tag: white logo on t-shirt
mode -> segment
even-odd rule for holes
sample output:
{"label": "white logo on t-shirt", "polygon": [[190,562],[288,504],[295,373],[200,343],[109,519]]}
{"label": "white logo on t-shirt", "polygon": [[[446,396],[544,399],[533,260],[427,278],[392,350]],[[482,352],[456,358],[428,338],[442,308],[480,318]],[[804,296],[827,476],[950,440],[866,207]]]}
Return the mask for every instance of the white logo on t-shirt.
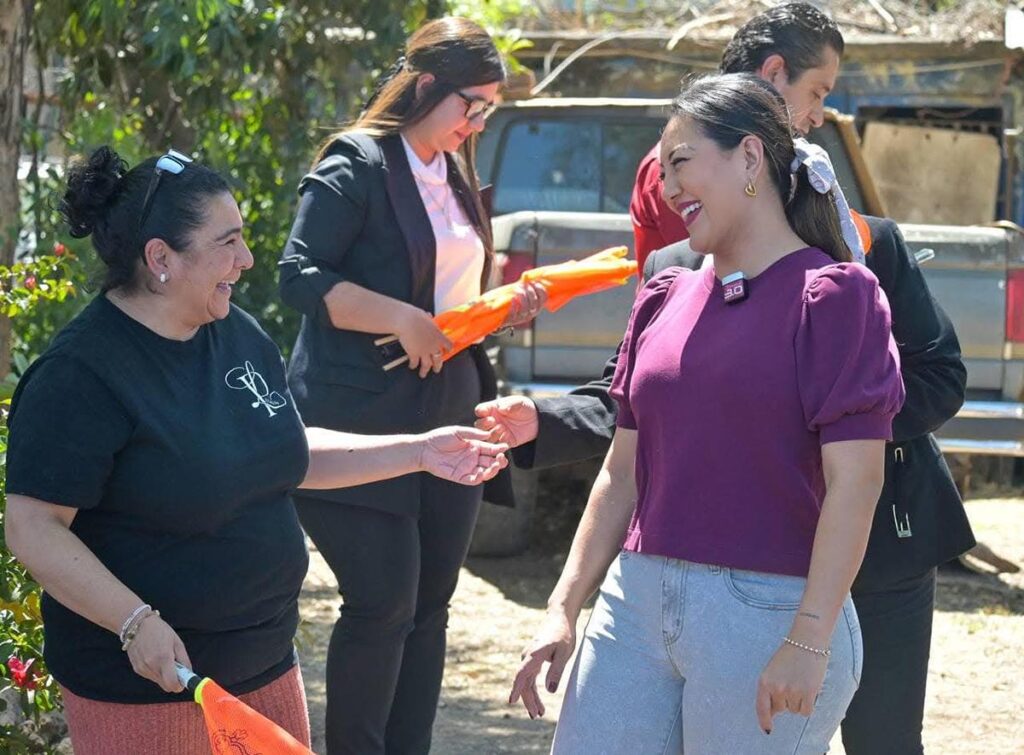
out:
{"label": "white logo on t-shirt", "polygon": [[262,406],[267,409],[269,416],[273,417],[277,413],[273,410],[284,408],[287,404],[286,398],[276,391],[270,391],[266,382],[249,361],[245,361],[244,366],[234,368],[227,372],[225,376],[226,385],[230,388],[240,390],[249,390],[256,399],[251,405],[254,409]]}

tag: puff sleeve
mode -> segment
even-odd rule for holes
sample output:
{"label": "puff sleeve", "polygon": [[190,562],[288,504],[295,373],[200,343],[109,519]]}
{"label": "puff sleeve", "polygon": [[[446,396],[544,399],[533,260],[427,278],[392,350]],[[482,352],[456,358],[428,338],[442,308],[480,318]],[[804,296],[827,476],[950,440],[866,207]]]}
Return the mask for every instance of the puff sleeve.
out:
{"label": "puff sleeve", "polygon": [[333,144],[328,155],[300,180],[298,189],[300,196],[296,217],[279,263],[279,291],[284,302],[304,315],[330,321],[322,298],[336,285],[345,279],[341,271],[342,263],[349,248],[362,230],[366,215],[368,175],[371,167],[365,154],[354,141],[342,137]]}
{"label": "puff sleeve", "polygon": [[807,429],[819,434],[821,444],[849,440],[878,439],[891,440],[892,420],[903,404],[904,394],[897,348],[891,334],[889,305],[874,275],[865,267],[852,264],[837,264],[815,271],[805,288],[795,346],[798,385]]}
{"label": "puff sleeve", "polygon": [[662,307],[672,286],[679,274],[684,273],[684,268],[674,267],[665,270],[649,280],[638,295],[634,303],[624,337],[619,349],[617,362],[609,393],[618,405],[616,426],[634,431],[637,427],[631,404],[631,383],[636,364],[638,344],[641,335],[648,324]]}

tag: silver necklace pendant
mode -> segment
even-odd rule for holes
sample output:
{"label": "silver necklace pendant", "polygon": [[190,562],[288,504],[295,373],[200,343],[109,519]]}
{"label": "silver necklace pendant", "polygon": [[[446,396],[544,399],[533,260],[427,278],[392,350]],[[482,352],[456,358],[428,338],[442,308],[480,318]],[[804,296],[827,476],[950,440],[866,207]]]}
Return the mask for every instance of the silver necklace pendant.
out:
{"label": "silver necklace pendant", "polygon": [[447,228],[453,234],[455,230],[448,203],[450,188],[446,181],[441,191],[441,195],[440,200],[434,191],[433,186],[424,179],[414,173],[418,185],[430,198],[433,202],[438,203]]}

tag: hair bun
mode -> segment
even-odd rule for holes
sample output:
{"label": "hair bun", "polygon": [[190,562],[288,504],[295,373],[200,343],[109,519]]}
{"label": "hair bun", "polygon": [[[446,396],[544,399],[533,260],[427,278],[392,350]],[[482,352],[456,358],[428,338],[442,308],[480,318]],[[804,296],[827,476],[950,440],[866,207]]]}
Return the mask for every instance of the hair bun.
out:
{"label": "hair bun", "polygon": [[91,234],[99,220],[105,215],[111,201],[117,192],[120,180],[128,170],[126,162],[110,147],[102,146],[91,153],[87,159],[74,163],[68,172],[67,187],[59,206],[59,212],[68,225],[72,237],[81,238]]}

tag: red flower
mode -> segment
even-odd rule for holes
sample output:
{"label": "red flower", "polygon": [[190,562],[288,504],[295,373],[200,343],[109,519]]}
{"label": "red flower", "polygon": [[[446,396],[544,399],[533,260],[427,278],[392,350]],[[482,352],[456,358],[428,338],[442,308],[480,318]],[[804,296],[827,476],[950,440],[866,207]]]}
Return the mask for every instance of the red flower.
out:
{"label": "red flower", "polygon": [[26,663],[22,661],[16,656],[11,656],[8,660],[7,664],[13,684],[21,689],[31,690],[36,688],[35,673],[31,670],[35,659],[31,659]]}
{"label": "red flower", "polygon": [[26,277],[24,283],[24,287],[30,291],[35,289],[37,285],[37,280],[34,275],[30,275]]}
{"label": "red flower", "polygon": [[59,242],[55,242],[53,249],[53,254],[58,257],[64,255],[66,251],[65,245]]}

